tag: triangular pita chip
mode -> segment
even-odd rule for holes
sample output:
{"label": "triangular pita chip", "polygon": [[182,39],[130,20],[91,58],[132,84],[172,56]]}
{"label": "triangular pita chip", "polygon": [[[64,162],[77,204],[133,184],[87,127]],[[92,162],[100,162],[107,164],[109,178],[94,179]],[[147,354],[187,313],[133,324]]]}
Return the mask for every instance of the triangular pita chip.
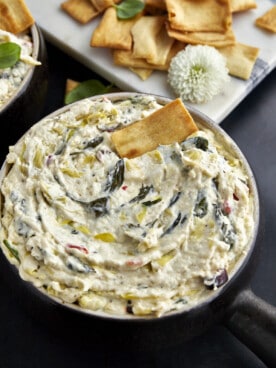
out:
{"label": "triangular pita chip", "polygon": [[255,24],[259,27],[267,30],[274,33],[276,32],[276,5],[271,8],[264,14],[260,17],[256,19]]}

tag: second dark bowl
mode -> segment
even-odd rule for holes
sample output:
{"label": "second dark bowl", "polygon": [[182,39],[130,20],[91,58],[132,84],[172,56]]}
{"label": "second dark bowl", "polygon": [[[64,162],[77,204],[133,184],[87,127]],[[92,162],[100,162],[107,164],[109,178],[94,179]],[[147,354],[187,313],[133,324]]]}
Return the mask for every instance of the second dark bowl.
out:
{"label": "second dark bowl", "polygon": [[41,62],[41,65],[30,68],[22,83],[17,91],[0,109],[1,139],[0,138],[1,154],[2,160],[8,152],[8,146],[16,143],[23,133],[40,118],[40,115],[44,106],[48,85],[48,67],[47,52],[44,38],[40,29],[35,23],[30,29],[30,34],[33,42],[34,48],[32,56],[36,59]]}

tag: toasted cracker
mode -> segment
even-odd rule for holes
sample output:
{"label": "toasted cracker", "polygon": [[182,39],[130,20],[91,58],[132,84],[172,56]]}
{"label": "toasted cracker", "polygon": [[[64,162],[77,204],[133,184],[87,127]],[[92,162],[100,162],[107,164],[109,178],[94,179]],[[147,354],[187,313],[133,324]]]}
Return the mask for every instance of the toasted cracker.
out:
{"label": "toasted cracker", "polygon": [[90,46],[95,47],[106,47],[114,49],[118,49],[129,50],[132,48],[132,40],[131,29],[132,27],[140,16],[138,15],[132,19],[124,20],[120,20],[117,18],[116,9],[111,7],[106,9],[100,22],[93,32],[90,42]]}
{"label": "toasted cracker", "polygon": [[167,56],[165,64],[155,64],[149,63],[146,59],[140,58],[134,58],[132,50],[113,50],[113,60],[116,65],[125,66],[125,67],[134,68],[154,69],[162,71],[167,71],[169,68],[171,60],[177,53],[185,47],[185,44],[179,41],[175,40]]}
{"label": "toasted cracker", "polygon": [[198,129],[192,117],[179,97],[145,118],[126,127],[120,130],[116,131],[111,135],[111,139],[120,157],[132,158],[140,156],[145,153],[154,150],[160,145],[166,145],[182,141],[189,135],[198,130]]}
{"label": "toasted cracker", "polygon": [[255,24],[259,27],[274,33],[276,32],[276,5],[275,5],[271,8],[265,13],[260,17],[255,20]]}
{"label": "toasted cracker", "polygon": [[198,44],[207,45],[217,47],[222,47],[235,44],[236,40],[234,33],[230,27],[225,33],[217,32],[185,32],[177,30],[172,29],[169,23],[167,23],[167,31],[169,36],[180,41],[184,43],[197,45]]}
{"label": "toasted cracker", "polygon": [[190,32],[224,32],[231,27],[232,21],[232,14],[230,8],[229,0],[166,0],[169,21],[172,29]]}
{"label": "toasted cracker", "polygon": [[67,0],[63,2],[60,4],[62,10],[63,10],[70,15],[73,19],[82,24],[85,24],[89,22],[100,14],[100,13],[93,5],[90,0]]}
{"label": "toasted cracker", "polygon": [[133,56],[133,54],[132,50],[122,50],[116,49],[118,50],[113,50],[113,61],[115,65],[124,66],[124,67],[133,68],[137,68],[150,69],[154,68],[160,70],[167,70],[167,66],[161,65],[163,66],[158,66],[150,64],[144,59],[142,58],[137,58]]}
{"label": "toasted cracker", "polygon": [[148,79],[151,75],[154,70],[155,69],[135,68],[130,68],[132,67],[128,68],[134,73],[140,77],[143,81]]}
{"label": "toasted cracker", "polygon": [[257,4],[255,0],[230,0],[230,5],[231,11],[232,13],[244,11],[257,8]]}
{"label": "toasted cracker", "polygon": [[229,71],[229,74],[236,77],[246,80],[249,79],[260,50],[258,48],[243,44],[237,43],[234,45],[218,49],[221,54],[226,58],[226,65]]}
{"label": "toasted cracker", "polygon": [[133,39],[133,58],[141,58],[152,64],[160,65],[164,65],[166,63],[167,57],[174,41],[174,39],[168,36],[165,26],[166,17],[162,16],[143,16],[132,26],[131,32]]}
{"label": "toasted cracker", "polygon": [[34,19],[27,6],[24,0],[0,0],[0,29],[16,34],[20,33],[28,29],[32,25],[34,24]]}
{"label": "toasted cracker", "polygon": [[113,6],[114,4],[119,2],[121,0],[90,0],[90,1],[95,9],[99,12],[102,12],[109,7]]}

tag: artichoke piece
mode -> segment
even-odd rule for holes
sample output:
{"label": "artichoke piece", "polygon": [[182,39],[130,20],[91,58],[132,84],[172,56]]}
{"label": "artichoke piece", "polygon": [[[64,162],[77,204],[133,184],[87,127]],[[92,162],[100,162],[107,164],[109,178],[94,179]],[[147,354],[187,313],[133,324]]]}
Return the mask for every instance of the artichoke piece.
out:
{"label": "artichoke piece", "polygon": [[168,253],[163,255],[162,257],[157,260],[157,263],[161,266],[165,266],[170,260],[174,258],[175,254],[175,251],[174,250],[169,252]]}
{"label": "artichoke piece", "polygon": [[98,240],[100,240],[104,242],[110,243],[115,241],[116,240],[115,236],[111,233],[107,233],[109,232],[105,233],[100,233],[95,235],[94,238]]}

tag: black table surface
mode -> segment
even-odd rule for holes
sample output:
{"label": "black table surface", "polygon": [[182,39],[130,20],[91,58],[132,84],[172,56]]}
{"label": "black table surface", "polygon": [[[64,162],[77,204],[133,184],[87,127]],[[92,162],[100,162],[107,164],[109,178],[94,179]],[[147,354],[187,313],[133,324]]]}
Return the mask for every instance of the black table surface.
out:
{"label": "black table surface", "polygon": [[[266,367],[261,361],[239,341],[222,325],[216,325],[203,334],[188,342],[159,351],[143,353],[139,352],[114,352],[99,350],[93,346],[82,345],[72,330],[72,343],[70,344],[42,327],[21,307],[21,303],[8,285],[0,280],[0,367],[4,368],[93,367],[156,367],[160,368],[193,367],[231,368],[236,367]],[[254,293],[276,307],[276,225],[274,217],[276,210],[276,197],[275,193],[276,171],[276,72],[275,69],[257,86],[221,124],[222,128],[235,140],[247,158],[255,174],[264,204],[265,224],[265,241],[260,260],[253,276],[251,286]],[[104,80],[60,50],[47,43],[50,73],[49,86],[45,107],[40,117],[42,117],[63,106],[66,78],[82,81],[94,78]]]}

